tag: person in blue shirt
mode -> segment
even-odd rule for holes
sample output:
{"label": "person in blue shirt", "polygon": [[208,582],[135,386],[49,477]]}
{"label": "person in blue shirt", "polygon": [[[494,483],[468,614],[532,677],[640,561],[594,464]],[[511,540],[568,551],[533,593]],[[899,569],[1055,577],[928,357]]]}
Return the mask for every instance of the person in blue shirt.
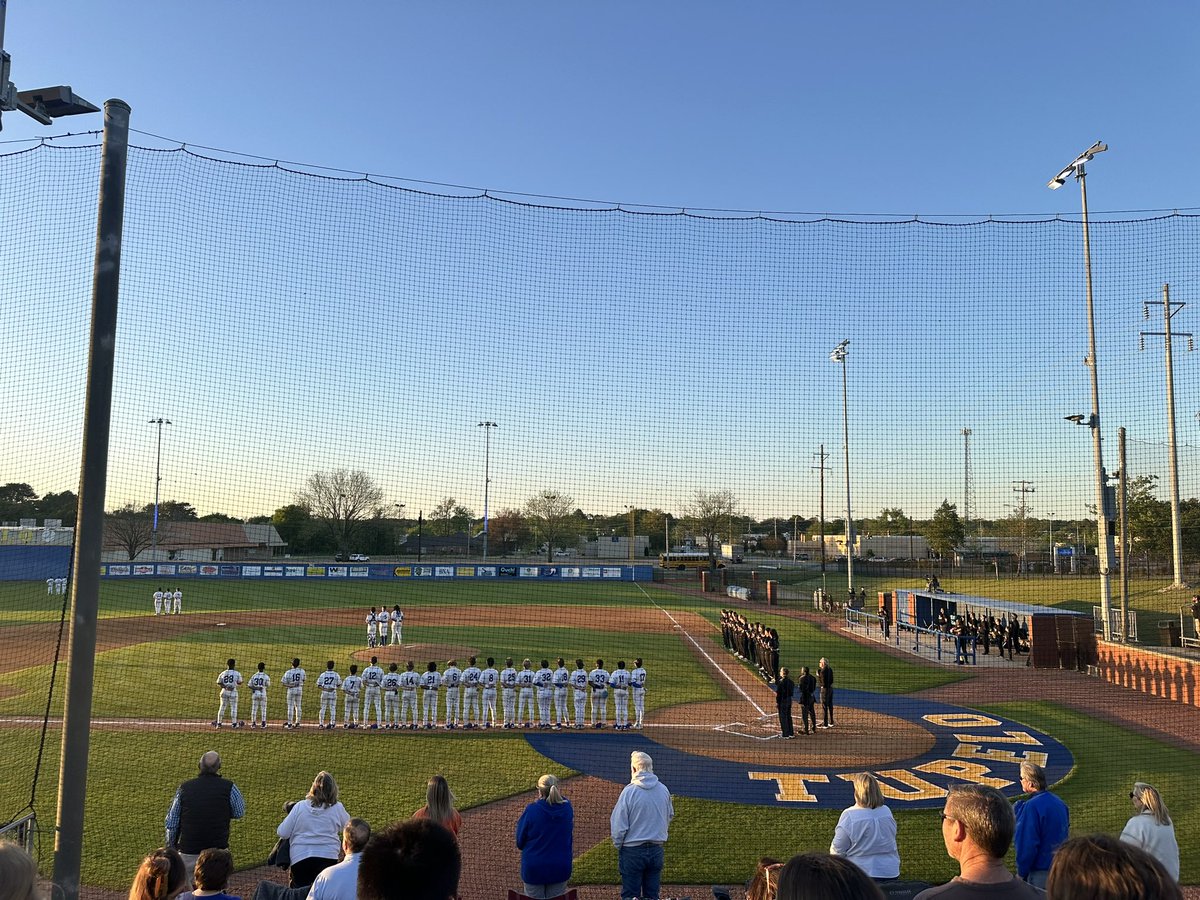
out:
{"label": "person in blue shirt", "polygon": [[526,807],[516,824],[516,846],[521,852],[521,873],[524,894],[531,898],[552,898],[565,894],[572,871],[573,851],[573,810],[569,801],[562,796],[555,775],[542,775],[537,784],[538,799]]}
{"label": "person in blue shirt", "polygon": [[1014,843],[1016,854],[1018,875],[1030,884],[1043,889],[1055,851],[1068,838],[1069,824],[1069,809],[1062,800],[1048,791],[1045,770],[1040,766],[1027,761],[1020,764],[1021,787],[1031,796],[1016,803],[1014,809],[1016,820]]}

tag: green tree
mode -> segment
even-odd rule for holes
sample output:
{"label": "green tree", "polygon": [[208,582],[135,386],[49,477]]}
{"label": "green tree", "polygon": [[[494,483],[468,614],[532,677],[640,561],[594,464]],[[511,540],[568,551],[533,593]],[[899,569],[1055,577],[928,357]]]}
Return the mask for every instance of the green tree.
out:
{"label": "green tree", "polygon": [[0,487],[0,521],[7,522],[16,522],[20,519],[33,517],[35,513],[35,503],[38,496],[30,485],[23,483],[8,483]]}
{"label": "green tree", "polygon": [[943,558],[952,555],[955,548],[961,545],[964,539],[964,529],[955,505],[943,500],[942,504],[937,508],[932,519],[925,527],[924,534],[932,550]]}
{"label": "green tree", "polygon": [[489,531],[489,552],[495,553],[499,550],[499,555],[507,555],[528,544],[531,539],[530,528],[519,510],[505,508],[497,515],[490,517],[488,525]]}
{"label": "green tree", "polygon": [[572,532],[570,526],[574,523],[575,504],[570,495],[549,489],[545,489],[527,500],[522,511],[525,521],[545,543],[548,561],[553,561],[553,551],[562,539]]}
{"label": "green tree", "polygon": [[[214,512],[199,517],[198,521],[204,522],[225,523],[242,523],[243,520],[221,512]],[[247,524],[266,524],[271,522],[271,517],[267,516],[256,516],[245,520]]]}
{"label": "green tree", "polygon": [[1127,517],[1130,545],[1130,563],[1140,559],[1148,575],[1155,560],[1169,557],[1172,549],[1172,536],[1170,504],[1155,497],[1157,475],[1143,475],[1127,479]]}
{"label": "green tree", "polygon": [[[65,526],[74,526],[76,522],[78,499],[77,495],[71,491],[64,491],[60,493],[46,493],[36,504],[37,516],[43,519],[60,519]],[[4,518],[1,514],[0,519]]]}
{"label": "green tree", "polygon": [[[172,499],[160,502],[158,507],[159,521],[198,521],[198,513],[190,503]],[[149,503],[144,506],[143,511],[152,516],[154,512],[154,503]]]}
{"label": "green tree", "polygon": [[696,535],[703,537],[706,541],[710,567],[715,570],[720,549],[720,536],[731,518],[741,516],[740,506],[732,492],[727,490],[711,492],[697,490],[684,510],[685,520]]}
{"label": "green tree", "polygon": [[883,508],[878,516],[868,524],[873,533],[884,535],[903,534],[909,526],[910,521],[902,509],[898,508]]}

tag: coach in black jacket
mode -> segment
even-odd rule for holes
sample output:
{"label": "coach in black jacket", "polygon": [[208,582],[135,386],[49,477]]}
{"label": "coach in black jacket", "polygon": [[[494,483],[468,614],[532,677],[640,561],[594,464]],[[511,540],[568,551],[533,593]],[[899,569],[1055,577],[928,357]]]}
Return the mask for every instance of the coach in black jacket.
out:
{"label": "coach in black jacket", "polygon": [[815,733],[816,728],[815,713],[815,697],[817,689],[817,680],[810,672],[809,667],[804,666],[798,684],[802,713],[802,729],[804,734]]}
{"label": "coach in black jacket", "polygon": [[790,677],[788,668],[784,667],[779,672],[780,677],[774,685],[776,693],[776,702],[781,731],[781,736],[785,739],[794,739],[794,729],[791,710],[795,688],[795,684]]}

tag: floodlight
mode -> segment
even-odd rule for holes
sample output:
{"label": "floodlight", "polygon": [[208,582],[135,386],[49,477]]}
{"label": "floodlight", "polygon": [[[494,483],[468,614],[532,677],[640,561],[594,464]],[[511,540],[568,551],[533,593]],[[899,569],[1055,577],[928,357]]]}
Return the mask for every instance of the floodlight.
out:
{"label": "floodlight", "polygon": [[1080,155],[1048,182],[1047,186],[1052,190],[1056,190],[1065,184],[1066,180],[1080,171],[1084,163],[1089,161],[1098,153],[1106,151],[1108,147],[1102,141],[1098,141]]}
{"label": "floodlight", "polygon": [[1064,416],[1065,420],[1066,420],[1078,425],[1078,424],[1082,424],[1085,418],[1085,414],[1075,414],[1073,415]]}
{"label": "floodlight", "polygon": [[33,111],[32,115],[42,122],[42,117],[57,118],[65,116],[99,112],[99,108],[75,94],[70,86],[59,85],[55,86],[30,90],[17,91],[17,100]]}

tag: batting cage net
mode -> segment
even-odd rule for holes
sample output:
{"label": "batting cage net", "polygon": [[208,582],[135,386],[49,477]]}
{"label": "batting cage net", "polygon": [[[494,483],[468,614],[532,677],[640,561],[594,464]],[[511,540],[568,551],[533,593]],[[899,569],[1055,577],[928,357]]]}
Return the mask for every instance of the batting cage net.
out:
{"label": "batting cage net", "polygon": [[[1200,218],[1190,214],[1091,215],[1095,355],[1091,357],[1082,217],[926,219],[670,210],[464,191],[169,146],[143,136],[129,157],[88,788],[84,884],[121,890],[144,852],[172,839],[171,798],[211,748],[246,801],[229,839],[242,879],[283,877],[263,866],[289,801],[303,798],[318,771],[333,773],[346,811],[380,827],[425,805],[429,777],[444,774],[464,819],[459,834],[474,898],[521,886],[513,828],[542,774],[556,775],[575,812],[572,882],[612,896],[617,864],[608,817],[630,777],[630,753],[644,750],[675,800],[664,878],[673,884],[742,883],[760,857],[828,847],[855,796],[854,773],[872,772],[897,822],[902,875],[934,883],[955,873],[937,838],[937,815],[952,784],[981,783],[1020,795],[1019,763],[1036,762],[1070,806],[1073,831],[1121,830],[1134,781],[1153,783],[1169,802],[1180,844],[1197,842],[1196,609],[1191,600],[1200,546],[1199,391],[1189,334],[1200,277]],[[0,820],[36,814],[44,837],[55,818],[101,149],[87,138],[7,147],[0,156],[1,354],[5,411],[0,468]],[[1098,428],[1113,549],[1104,578],[1097,540]],[[1200,878],[1194,855],[1182,878]]]}

